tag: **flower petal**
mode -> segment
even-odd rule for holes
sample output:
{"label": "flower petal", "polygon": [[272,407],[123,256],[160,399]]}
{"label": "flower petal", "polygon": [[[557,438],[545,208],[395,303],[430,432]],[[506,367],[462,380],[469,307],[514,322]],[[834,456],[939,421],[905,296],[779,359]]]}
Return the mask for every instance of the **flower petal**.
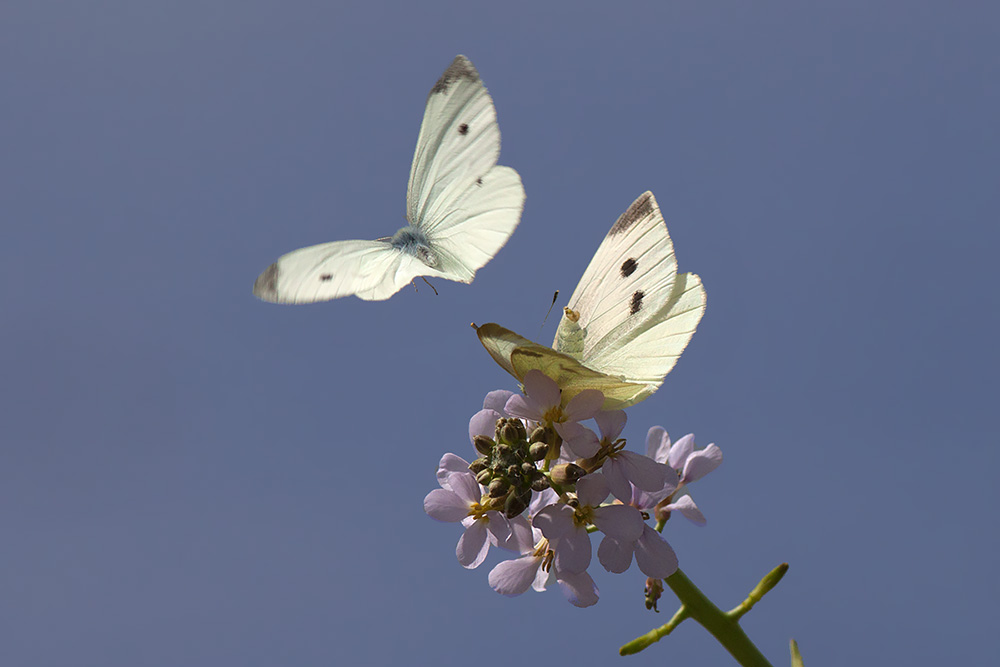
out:
{"label": "flower petal", "polygon": [[706,524],[707,520],[703,514],[698,508],[692,498],[688,495],[681,495],[675,498],[673,502],[663,507],[660,512],[667,512],[678,511],[688,519],[697,525],[702,526]]}
{"label": "flower petal", "polygon": [[500,563],[491,570],[488,577],[489,585],[497,592],[506,596],[515,596],[524,593],[535,582],[537,573],[542,562],[541,558],[529,555],[519,558],[505,561]]}
{"label": "flower petal", "polygon": [[579,480],[576,485],[577,496],[581,505],[597,506],[605,500],[608,496],[610,491],[608,483],[603,474],[599,473],[595,473],[586,476]]}
{"label": "flower petal", "polygon": [[663,489],[669,478],[675,475],[668,466],[643,455],[626,450],[622,450],[614,456],[621,464],[625,477],[637,487],[646,491],[655,492]]}
{"label": "flower petal", "polygon": [[487,530],[484,521],[475,521],[466,528],[456,547],[456,555],[460,564],[467,569],[477,568],[485,559],[490,545],[487,539]]}
{"label": "flower petal", "polygon": [[601,470],[603,475],[607,481],[609,489],[613,495],[624,503],[629,503],[632,498],[632,485],[626,477],[623,467],[623,462],[618,455],[616,455],[606,460]]}
{"label": "flower petal", "polygon": [[447,479],[452,473],[459,472],[469,472],[468,468],[469,463],[462,458],[452,453],[446,453],[441,459],[437,471],[437,478],[440,486],[446,489],[450,489]]}
{"label": "flower petal", "polygon": [[644,523],[641,513],[636,508],[626,505],[615,504],[601,507],[594,509],[593,516],[594,525],[602,532],[620,541],[633,542],[642,534]]}
{"label": "flower petal", "polygon": [[681,438],[670,447],[667,463],[673,468],[678,471],[682,469],[685,462],[694,449],[694,434],[687,434]]}
{"label": "flower petal", "polygon": [[649,429],[646,440],[647,448],[647,455],[656,461],[666,463],[671,443],[667,432],[662,426],[654,426]]}
{"label": "flower petal", "polygon": [[561,571],[575,573],[583,572],[589,567],[592,557],[592,549],[590,536],[585,529],[577,528],[555,542],[553,547],[555,551],[555,565]]}
{"label": "flower petal", "polygon": [[488,393],[484,399],[483,406],[484,409],[491,409],[503,415],[505,405],[509,398],[514,395],[514,392],[507,390],[495,390]]}
{"label": "flower petal", "polygon": [[483,409],[478,412],[470,419],[469,426],[469,434],[470,442],[474,443],[475,436],[479,435],[483,435],[493,438],[496,430],[496,422],[501,416],[497,411],[490,409]]}
{"label": "flower petal", "polygon": [[573,509],[564,504],[551,504],[542,509],[532,518],[532,525],[540,530],[545,537],[550,540],[558,540],[573,530]]}
{"label": "flower petal", "polygon": [[568,421],[581,421],[593,418],[599,412],[604,400],[603,393],[595,389],[588,389],[582,391],[574,396],[566,406],[564,412]]}
{"label": "flower petal", "polygon": [[568,448],[574,458],[588,458],[593,456],[600,450],[600,441],[594,432],[576,422],[554,423],[555,429],[564,442],[564,447]]}
{"label": "flower petal", "polygon": [[721,450],[714,443],[709,445],[703,450],[696,451],[689,456],[685,463],[681,483],[685,484],[693,482],[703,477],[715,469],[721,464],[723,459]]}
{"label": "flower petal", "polygon": [[578,573],[569,573],[558,571],[556,577],[560,587],[570,603],[578,607],[590,607],[598,601],[599,592],[592,578],[586,572]]}
{"label": "flower petal", "polygon": [[444,522],[458,522],[468,516],[469,506],[467,502],[452,491],[447,489],[436,489],[427,494],[424,500],[424,511],[433,519]]}
{"label": "flower petal", "polygon": [[548,377],[541,370],[533,369],[525,373],[523,380],[524,393],[534,404],[547,408],[559,406],[560,402],[561,391],[555,381]]}
{"label": "flower petal", "polygon": [[599,561],[606,570],[615,573],[623,573],[631,566],[634,543],[629,543],[621,542],[609,536],[605,536],[600,545],[598,551],[598,555]]}
{"label": "flower petal", "polygon": [[608,442],[612,442],[616,441],[624,428],[627,420],[627,414],[622,410],[599,411],[594,418],[598,426],[601,433],[601,439]]}
{"label": "flower petal", "polygon": [[447,478],[448,487],[460,497],[464,499],[468,504],[481,502],[482,496],[482,490],[472,473],[467,470],[466,471],[453,473]]}
{"label": "flower petal", "polygon": [[538,408],[536,404],[523,396],[514,394],[507,402],[505,406],[505,411],[508,415],[536,421],[542,420],[543,413]]}
{"label": "flower petal", "polygon": [[635,545],[635,554],[636,562],[640,570],[649,577],[662,578],[670,576],[677,570],[678,564],[676,554],[667,542],[649,525],[644,524],[644,530],[642,535]]}

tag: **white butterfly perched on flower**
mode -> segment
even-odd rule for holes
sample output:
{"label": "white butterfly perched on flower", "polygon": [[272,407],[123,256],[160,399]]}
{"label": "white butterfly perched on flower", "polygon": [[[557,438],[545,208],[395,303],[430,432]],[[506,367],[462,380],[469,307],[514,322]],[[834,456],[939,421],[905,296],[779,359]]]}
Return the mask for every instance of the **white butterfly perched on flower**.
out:
{"label": "white butterfly perched on flower", "polygon": [[496,165],[500,150],[500,136],[494,105],[470,60],[459,54],[429,92],[407,188],[407,224],[391,237],[371,241],[361,240],[336,241],[307,247],[285,254],[261,273],[254,283],[253,294],[266,301],[285,303],[308,303],[352,295],[367,300],[385,300],[419,276],[432,276],[470,284],[477,270],[486,264],[505,244],[519,222],[525,196],[519,175],[514,169]]}
{"label": "white butterfly perched on flower", "polygon": [[644,193],[616,221],[595,254],[568,303],[551,348],[533,342],[497,324],[490,323],[477,328],[477,334],[485,348],[502,367],[520,381],[529,370],[539,369],[559,384],[564,402],[586,389],[600,389],[605,395],[604,409],[621,409],[642,401],[657,390],[689,342],[705,310],[706,294],[699,277],[693,273],[678,274],[673,247],[663,218],[651,192]]}

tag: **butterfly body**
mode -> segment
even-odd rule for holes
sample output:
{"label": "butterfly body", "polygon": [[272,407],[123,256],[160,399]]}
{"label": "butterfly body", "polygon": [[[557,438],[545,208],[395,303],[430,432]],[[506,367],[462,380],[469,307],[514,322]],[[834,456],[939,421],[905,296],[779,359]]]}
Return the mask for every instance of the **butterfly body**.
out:
{"label": "butterfly body", "polygon": [[407,225],[388,238],[371,241],[357,240],[324,243],[289,252],[263,271],[254,283],[253,293],[264,301],[284,303],[308,303],[353,295],[366,300],[385,300],[418,276],[436,277],[467,283],[501,249],[519,222],[525,196],[519,175],[512,168],[496,165],[500,149],[500,135],[493,103],[470,60],[458,55],[429,92],[407,187]]}

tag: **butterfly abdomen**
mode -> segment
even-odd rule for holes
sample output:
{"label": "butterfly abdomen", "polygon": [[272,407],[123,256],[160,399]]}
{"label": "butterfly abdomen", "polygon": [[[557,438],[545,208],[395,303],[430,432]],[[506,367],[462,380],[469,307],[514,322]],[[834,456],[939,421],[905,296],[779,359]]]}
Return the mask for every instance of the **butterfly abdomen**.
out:
{"label": "butterfly abdomen", "polygon": [[583,353],[586,330],[579,323],[580,313],[566,307],[557,330],[554,342],[554,349],[575,358],[580,359]]}
{"label": "butterfly abdomen", "polygon": [[417,227],[407,226],[397,231],[389,241],[392,247],[417,258],[426,265],[432,268],[439,268],[440,262],[438,257],[431,248],[425,233]]}

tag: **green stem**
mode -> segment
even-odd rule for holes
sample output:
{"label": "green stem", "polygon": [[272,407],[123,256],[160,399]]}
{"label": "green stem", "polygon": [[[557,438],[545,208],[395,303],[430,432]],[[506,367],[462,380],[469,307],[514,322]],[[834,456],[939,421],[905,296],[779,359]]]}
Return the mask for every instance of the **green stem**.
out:
{"label": "green stem", "polygon": [[625,655],[637,653],[668,634],[681,622],[687,618],[692,618],[708,630],[730,653],[739,664],[745,667],[772,667],[738,624],[739,618],[750,610],[757,601],[777,584],[787,570],[787,564],[782,564],[769,573],[754,589],[745,601],[729,612],[724,612],[708,599],[680,569],[664,580],[681,601],[681,608],[668,623],[637,638],[621,647],[620,654]]}

